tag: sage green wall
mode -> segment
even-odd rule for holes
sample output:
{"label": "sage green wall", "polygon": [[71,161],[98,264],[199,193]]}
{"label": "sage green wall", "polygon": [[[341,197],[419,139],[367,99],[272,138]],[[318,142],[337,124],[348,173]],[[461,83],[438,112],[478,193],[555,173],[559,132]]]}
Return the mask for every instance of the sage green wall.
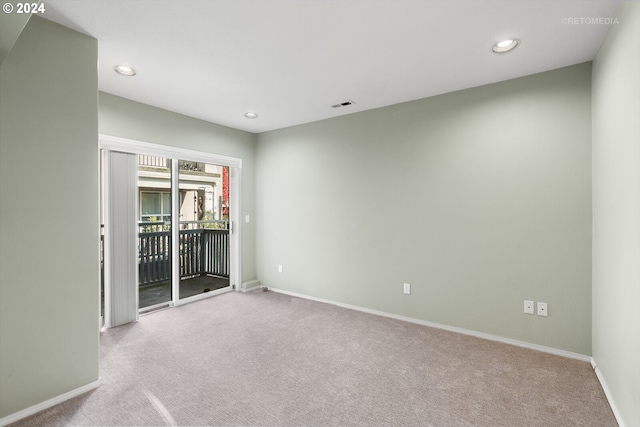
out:
{"label": "sage green wall", "polygon": [[611,27],[593,64],[593,355],[625,426],[640,426],[640,309],[640,153],[640,2],[624,2],[618,14],[619,24]]}
{"label": "sage green wall", "polygon": [[[5,13],[0,13],[0,65],[13,46],[19,35],[31,16],[31,14]],[[21,2],[15,0],[7,1],[3,1],[3,6],[10,4],[13,8],[14,12],[17,9],[16,4]]]}
{"label": "sage green wall", "polygon": [[[591,66],[590,62],[536,75],[258,135],[257,207],[257,261],[258,277],[264,285],[313,296],[589,355],[591,349]],[[549,303],[549,318],[522,314],[524,299]],[[403,281],[412,284],[411,296],[402,294]]]}
{"label": "sage green wall", "polygon": [[97,44],[96,40],[46,20],[33,16],[0,66],[0,404],[0,418],[98,380],[99,331],[98,252],[98,194]]}
{"label": "sage green wall", "polygon": [[255,265],[255,239],[254,222],[244,223],[244,216],[249,214],[252,219],[255,209],[255,135],[250,133],[207,122],[122,98],[109,94],[100,92],[99,97],[99,133],[125,138],[238,158],[242,159],[242,250],[242,263],[243,281],[246,282],[256,278]]}

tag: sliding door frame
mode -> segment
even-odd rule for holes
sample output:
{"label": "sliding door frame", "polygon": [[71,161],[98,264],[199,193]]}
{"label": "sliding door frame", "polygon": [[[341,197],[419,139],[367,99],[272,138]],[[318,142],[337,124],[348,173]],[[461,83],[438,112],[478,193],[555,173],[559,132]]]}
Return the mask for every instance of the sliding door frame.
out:
{"label": "sliding door frame", "polygon": [[[180,274],[175,264],[180,261],[177,256],[172,256],[172,299],[171,306],[184,304],[233,290],[240,291],[242,280],[242,231],[240,218],[242,210],[241,202],[242,168],[242,159],[238,158],[197,151],[108,135],[99,134],[99,146],[100,150],[164,157],[172,160],[172,204],[178,203],[178,186],[173,184],[178,182],[178,160],[184,160],[211,164],[229,167],[229,244],[230,268],[229,287],[180,300],[177,287],[179,282],[175,276]],[[173,248],[177,248],[177,242],[179,230],[179,223],[172,217],[172,230]],[[110,290],[110,284],[105,275],[104,287],[106,296]],[[111,244],[108,233],[105,232],[105,247]],[[177,215],[177,211],[173,205],[172,216]],[[105,231],[108,227],[107,218],[105,218]],[[105,272],[107,261],[105,258]],[[174,228],[178,231],[173,233]]]}

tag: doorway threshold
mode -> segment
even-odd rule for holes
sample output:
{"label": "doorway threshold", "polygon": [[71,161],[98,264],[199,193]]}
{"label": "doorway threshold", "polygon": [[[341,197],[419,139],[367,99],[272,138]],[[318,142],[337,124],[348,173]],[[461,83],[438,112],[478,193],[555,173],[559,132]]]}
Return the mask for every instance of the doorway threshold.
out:
{"label": "doorway threshold", "polygon": [[151,313],[169,308],[172,306],[172,303],[167,302],[169,303],[164,303],[144,308],[139,310],[139,315],[146,315]]}

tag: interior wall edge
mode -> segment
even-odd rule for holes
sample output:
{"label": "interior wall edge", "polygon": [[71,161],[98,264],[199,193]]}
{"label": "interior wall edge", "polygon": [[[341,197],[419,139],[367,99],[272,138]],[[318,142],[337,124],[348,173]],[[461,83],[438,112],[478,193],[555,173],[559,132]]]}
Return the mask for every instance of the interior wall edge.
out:
{"label": "interior wall edge", "polygon": [[600,370],[594,357],[591,357],[591,365],[602,388],[610,407],[619,426],[620,427],[624,427],[626,426],[623,420],[620,412],[616,404],[613,396],[610,389],[607,384],[605,377],[601,370]]}

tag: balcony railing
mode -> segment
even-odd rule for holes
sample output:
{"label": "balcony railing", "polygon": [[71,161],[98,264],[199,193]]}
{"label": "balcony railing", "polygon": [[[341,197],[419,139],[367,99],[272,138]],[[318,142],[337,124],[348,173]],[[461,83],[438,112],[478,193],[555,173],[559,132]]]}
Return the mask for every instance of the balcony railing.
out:
{"label": "balcony railing", "polygon": [[[143,155],[138,155],[138,165],[142,166],[166,169],[170,169],[170,159],[162,157],[157,156]],[[205,163],[181,160],[179,160],[179,170],[182,171],[205,172]]]}
{"label": "balcony railing", "polygon": [[[225,228],[199,228],[204,226],[203,221],[180,223],[186,229],[181,229],[179,233],[179,251],[180,279],[185,279],[207,275],[229,278],[229,230]],[[154,223],[152,227],[145,223],[141,223],[139,237],[139,284],[144,285],[171,280],[171,256],[172,250],[171,231],[162,229],[166,227],[158,223]]]}
{"label": "balcony railing", "polygon": [[169,168],[169,159],[163,157],[146,155],[138,155],[138,166],[148,166],[165,169]]}

